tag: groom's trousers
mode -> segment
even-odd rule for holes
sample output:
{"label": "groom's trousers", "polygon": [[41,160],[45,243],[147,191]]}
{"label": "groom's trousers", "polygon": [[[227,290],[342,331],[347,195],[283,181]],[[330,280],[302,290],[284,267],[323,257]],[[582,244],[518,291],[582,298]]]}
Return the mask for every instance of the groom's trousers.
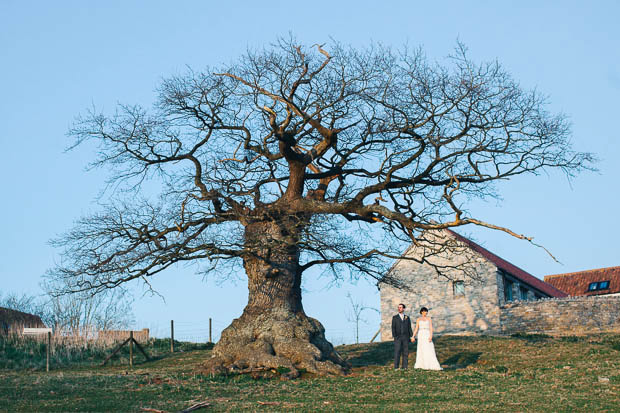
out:
{"label": "groom's trousers", "polygon": [[401,336],[394,339],[394,367],[396,370],[399,366],[401,357],[402,357],[402,368],[407,370],[408,366],[409,340],[408,337]]}

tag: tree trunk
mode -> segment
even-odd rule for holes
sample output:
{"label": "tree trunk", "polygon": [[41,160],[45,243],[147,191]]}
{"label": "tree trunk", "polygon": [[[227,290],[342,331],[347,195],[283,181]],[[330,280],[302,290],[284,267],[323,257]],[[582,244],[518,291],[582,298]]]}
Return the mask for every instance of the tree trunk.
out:
{"label": "tree trunk", "polygon": [[292,219],[276,221],[258,222],[247,225],[245,231],[246,246],[252,253],[244,257],[244,266],[248,279],[249,298],[243,314],[222,332],[220,340],[214,348],[211,359],[205,364],[208,372],[254,372],[275,370],[287,378],[298,377],[301,369],[316,374],[342,374],[347,372],[348,366],[325,338],[323,325],[304,313],[301,300],[301,272],[299,266],[299,250],[297,246],[299,227]]}

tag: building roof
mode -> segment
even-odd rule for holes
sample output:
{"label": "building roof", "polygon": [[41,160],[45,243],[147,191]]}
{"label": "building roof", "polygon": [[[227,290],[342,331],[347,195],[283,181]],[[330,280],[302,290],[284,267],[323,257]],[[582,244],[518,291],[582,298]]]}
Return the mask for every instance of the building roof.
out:
{"label": "building roof", "polygon": [[[546,282],[566,292],[571,296],[583,296],[602,295],[620,293],[620,266],[610,267],[562,274],[548,275],[544,277]],[[588,287],[592,282],[609,281],[609,288],[602,290],[588,291]]]}
{"label": "building roof", "polygon": [[39,316],[23,312],[2,307],[0,307],[0,328],[14,324],[18,324],[24,327],[42,328],[46,327]]}
{"label": "building roof", "polygon": [[[568,297],[567,293],[548,283],[532,275],[511,263],[505,260],[476,243],[469,239],[447,228],[446,232],[465,244],[470,248],[475,251],[498,268],[508,273],[519,280],[548,295],[555,298]],[[415,245],[411,244],[402,255],[406,255]],[[398,259],[387,272],[390,273],[395,267],[398,262]]]}
{"label": "building roof", "polygon": [[455,238],[464,243],[498,268],[508,273],[512,276],[540,291],[552,297],[568,297],[567,293],[553,285],[546,282],[541,280],[509,262],[496,255],[474,242],[451,230],[447,230],[448,233],[452,234]]}

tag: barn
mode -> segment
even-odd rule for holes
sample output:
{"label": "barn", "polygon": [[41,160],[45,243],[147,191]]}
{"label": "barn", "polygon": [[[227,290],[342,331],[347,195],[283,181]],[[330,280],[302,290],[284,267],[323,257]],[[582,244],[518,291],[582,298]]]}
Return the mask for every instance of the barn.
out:
{"label": "barn", "polygon": [[[440,244],[453,243],[456,247],[429,256],[422,251],[426,246],[420,244],[410,246],[404,255],[410,258],[425,256],[427,262],[421,263],[407,259],[399,259],[386,274],[407,288],[397,288],[383,282],[379,282],[381,309],[381,340],[391,340],[391,318],[395,313],[399,303],[404,303],[410,316],[415,319],[421,306],[429,308],[436,334],[502,334],[501,307],[513,301],[533,301],[548,298],[560,298],[567,297],[566,293],[509,262],[469,239],[453,231],[445,230],[434,235]],[[444,268],[444,276],[437,275],[436,267]]]}
{"label": "barn", "polygon": [[12,332],[19,332],[23,331],[23,328],[45,328],[45,325],[39,316],[27,313],[6,308],[0,307],[0,334],[8,334]]}

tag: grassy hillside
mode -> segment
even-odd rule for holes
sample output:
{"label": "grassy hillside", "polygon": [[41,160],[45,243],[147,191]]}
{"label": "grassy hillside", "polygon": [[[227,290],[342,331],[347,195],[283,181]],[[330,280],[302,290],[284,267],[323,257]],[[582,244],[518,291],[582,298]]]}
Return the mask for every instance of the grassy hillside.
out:
{"label": "grassy hillside", "polygon": [[[498,337],[440,337],[435,341],[438,357],[445,370],[441,372],[391,370],[392,343],[382,343],[345,346],[337,348],[355,368],[347,377],[306,377],[292,381],[273,379],[256,379],[246,376],[211,377],[200,374],[200,362],[210,355],[208,350],[195,350],[180,352],[152,362],[142,362],[130,370],[125,366],[95,367],[80,366],[49,372],[0,370],[0,411],[179,411],[200,402],[211,403],[203,411],[543,411],[620,411],[620,335],[598,335],[586,337],[552,338],[542,336]],[[415,357],[412,344],[411,366]]]}
{"label": "grassy hillside", "polygon": [[[51,348],[50,367],[55,370],[78,367],[98,366],[117,347],[118,343],[98,341],[88,341],[78,337],[78,340],[72,340],[59,344],[59,338],[55,337]],[[0,370],[44,370],[46,366],[46,339],[37,339],[13,335],[7,336],[0,335]],[[169,355],[170,345],[169,339],[151,339],[148,343],[143,345],[149,356],[156,360]],[[109,364],[127,365],[129,358],[129,346],[125,346],[109,360]],[[181,342],[175,341],[175,348],[182,351],[204,349],[210,348],[213,344],[202,344]],[[136,348],[135,349],[135,358],[141,361],[142,357]]]}

